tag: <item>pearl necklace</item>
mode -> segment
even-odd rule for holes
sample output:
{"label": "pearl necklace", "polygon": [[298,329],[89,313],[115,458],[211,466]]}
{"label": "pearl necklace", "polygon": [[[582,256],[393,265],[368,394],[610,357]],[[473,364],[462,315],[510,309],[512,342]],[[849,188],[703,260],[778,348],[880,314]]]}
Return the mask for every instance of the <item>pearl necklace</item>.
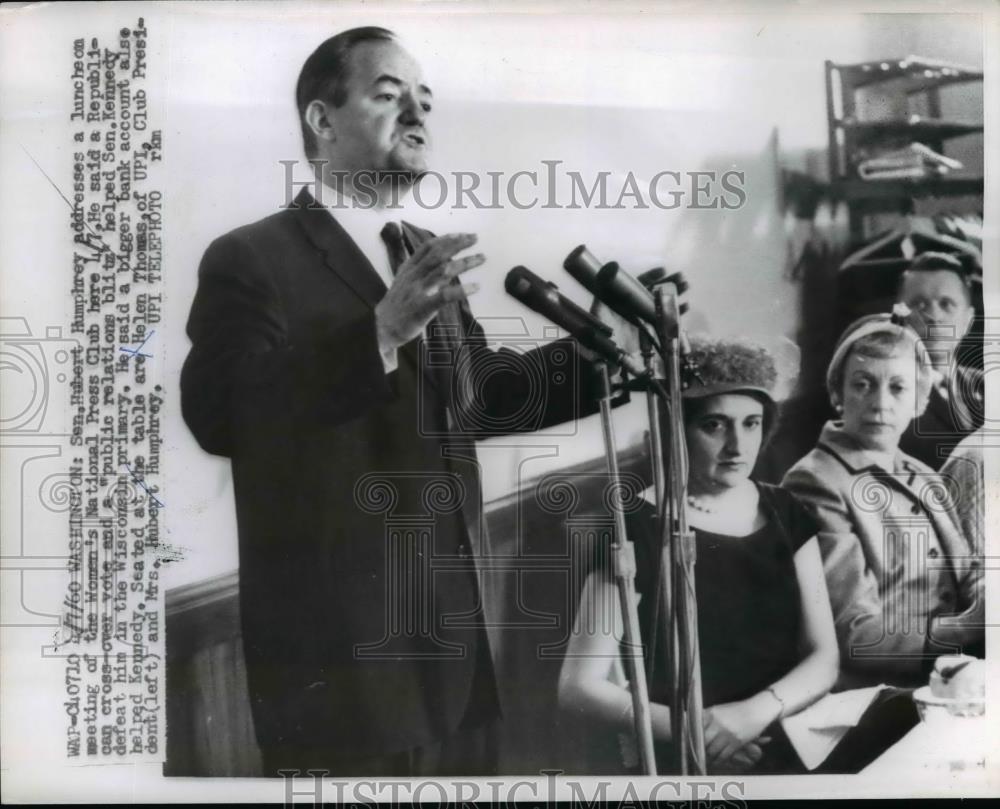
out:
{"label": "pearl necklace", "polygon": [[692,495],[688,494],[686,498],[687,504],[692,508],[703,513],[710,514],[718,513],[718,509],[709,507],[705,505],[699,500]]}
{"label": "pearl necklace", "polygon": [[751,498],[756,497],[756,488],[752,486],[744,488],[737,492],[735,497],[731,497],[729,502],[722,507],[716,506],[715,507],[707,505],[706,501],[691,494],[686,494],[686,501],[689,506],[695,510],[705,514],[719,514],[724,510],[730,513],[735,509],[749,506]]}

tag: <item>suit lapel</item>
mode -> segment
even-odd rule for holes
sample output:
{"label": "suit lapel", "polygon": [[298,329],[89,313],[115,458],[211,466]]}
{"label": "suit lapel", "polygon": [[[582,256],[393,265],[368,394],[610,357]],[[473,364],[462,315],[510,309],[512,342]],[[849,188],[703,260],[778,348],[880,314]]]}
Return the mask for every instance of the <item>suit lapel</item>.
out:
{"label": "suit lapel", "polygon": [[927,407],[921,421],[921,428],[926,432],[939,434],[950,431],[951,417],[950,403],[943,397],[936,387],[932,387]]}
{"label": "suit lapel", "polygon": [[[467,338],[468,334],[467,323],[472,322],[473,316],[466,300],[459,299],[441,307],[428,325],[427,349],[436,357],[447,356],[451,359],[448,363],[435,362],[433,368],[428,368],[428,374],[441,391],[447,394],[451,418],[460,418],[456,411],[465,410],[472,406],[474,395],[470,370],[472,364],[468,354]],[[404,221],[401,224],[404,239],[411,253],[427,240],[433,238],[433,233]],[[456,276],[448,283],[461,286],[461,278]]]}
{"label": "suit lapel", "polygon": [[866,473],[923,507],[919,492],[926,481],[921,472],[904,461],[900,461],[898,453],[894,462],[896,468],[891,471],[874,462],[870,454],[847,439],[841,428],[833,423],[828,423],[824,428],[817,446],[838,461],[851,475],[855,476]]}
{"label": "suit lapel", "polygon": [[374,308],[386,293],[386,286],[365,255],[330,213],[318,204],[307,190],[303,189],[295,199],[297,218],[310,241],[320,252],[327,267],[335,273],[370,307]]}
{"label": "suit lapel", "polygon": [[[472,549],[472,556],[482,596],[482,614],[496,614],[494,587],[480,560],[489,558],[492,554],[488,531],[483,515],[481,475],[475,442],[466,436],[460,437],[467,428],[460,423],[451,425],[442,452],[451,469],[474,487],[463,500],[462,509]],[[465,332],[463,318],[466,313],[471,321],[471,311],[465,301],[457,301],[441,308],[429,325],[431,331],[430,350],[438,351],[446,350],[452,359],[449,365],[426,369],[426,376],[432,379],[442,392],[448,394],[448,421],[456,419],[453,409],[462,404],[449,393],[462,385],[454,377],[458,368],[470,368],[469,359],[460,359],[460,352],[468,350],[464,344]],[[401,225],[404,238],[411,253],[425,241],[433,237],[433,233],[403,221]],[[495,649],[500,642],[491,623],[486,630]],[[475,464],[476,472],[470,476],[462,474],[463,462]],[[451,283],[461,283],[457,277]]]}
{"label": "suit lapel", "polygon": [[958,429],[964,434],[974,431],[982,422],[981,414],[983,409],[983,383],[982,374],[973,369],[957,366],[951,383],[953,420]]}
{"label": "suit lapel", "polygon": [[853,476],[867,474],[881,483],[899,492],[917,504],[923,505],[916,484],[927,482],[918,478],[918,472],[907,467],[906,471],[900,472],[895,471],[891,472],[874,463],[857,463],[864,458],[860,452],[847,451],[842,447],[832,443],[820,441],[817,446],[838,461]]}
{"label": "suit lapel", "polygon": [[[330,213],[318,204],[307,190],[303,189],[296,198],[298,219],[309,240],[323,256],[324,263],[373,310],[388,290],[381,278],[368,259],[354,241]],[[400,348],[399,355],[416,370],[420,367],[419,357],[423,340],[418,337]],[[424,374],[436,385],[437,381],[432,374]],[[413,232],[420,232],[411,226]]]}

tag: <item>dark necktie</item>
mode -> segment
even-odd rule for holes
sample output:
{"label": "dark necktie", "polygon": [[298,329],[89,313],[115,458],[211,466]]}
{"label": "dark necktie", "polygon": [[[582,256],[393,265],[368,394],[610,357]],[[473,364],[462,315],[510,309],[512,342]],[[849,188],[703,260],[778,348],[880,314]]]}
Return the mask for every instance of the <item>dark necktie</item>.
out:
{"label": "dark necktie", "polygon": [[[441,307],[426,329],[428,357],[448,356],[452,361],[446,365],[436,362],[431,367],[432,373],[446,395],[450,410],[450,429],[467,430],[466,421],[460,414],[469,408],[472,401],[470,371],[470,359],[466,356],[468,349],[463,340],[463,319],[460,305],[455,301]],[[425,237],[413,227],[404,222],[402,228],[395,222],[388,222],[379,233],[386,246],[393,275],[397,273],[399,267]]]}
{"label": "dark necktie", "polygon": [[395,222],[388,222],[381,231],[380,235],[387,249],[391,269],[393,276],[397,273],[399,266],[405,261],[409,254],[404,241],[400,226]]}

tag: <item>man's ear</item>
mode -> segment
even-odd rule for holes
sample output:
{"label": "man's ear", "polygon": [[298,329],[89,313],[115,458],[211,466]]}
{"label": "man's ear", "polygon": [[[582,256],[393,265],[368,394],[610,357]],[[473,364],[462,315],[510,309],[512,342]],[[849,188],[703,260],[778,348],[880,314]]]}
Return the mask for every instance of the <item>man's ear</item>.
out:
{"label": "man's ear", "polygon": [[923,416],[929,404],[931,389],[929,385],[927,391],[922,395],[918,395],[915,404],[916,406],[914,420]]}
{"label": "man's ear", "polygon": [[327,104],[321,100],[313,99],[306,108],[304,117],[307,124],[317,140],[333,142],[336,138]]}

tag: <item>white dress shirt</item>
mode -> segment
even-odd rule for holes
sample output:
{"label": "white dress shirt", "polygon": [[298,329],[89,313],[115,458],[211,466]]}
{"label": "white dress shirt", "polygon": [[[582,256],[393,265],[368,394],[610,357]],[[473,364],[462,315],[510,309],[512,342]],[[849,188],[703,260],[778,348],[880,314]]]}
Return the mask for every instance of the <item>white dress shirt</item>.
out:
{"label": "white dress shirt", "polygon": [[381,232],[385,225],[393,221],[398,222],[402,215],[401,209],[377,207],[370,208],[354,207],[349,197],[343,197],[327,185],[324,191],[324,203],[329,213],[343,228],[372,265],[387,288],[391,286],[394,276],[392,271],[387,248],[381,237]]}
{"label": "white dress shirt", "polygon": [[[387,288],[391,286],[394,279],[387,247],[381,237],[381,231],[387,223],[400,220],[404,214],[403,208],[367,207],[353,206],[350,198],[342,195],[328,185],[324,184],[324,204],[329,213],[346,232],[365,256]],[[386,374],[392,373],[399,366],[396,349],[382,350],[382,359]]]}

